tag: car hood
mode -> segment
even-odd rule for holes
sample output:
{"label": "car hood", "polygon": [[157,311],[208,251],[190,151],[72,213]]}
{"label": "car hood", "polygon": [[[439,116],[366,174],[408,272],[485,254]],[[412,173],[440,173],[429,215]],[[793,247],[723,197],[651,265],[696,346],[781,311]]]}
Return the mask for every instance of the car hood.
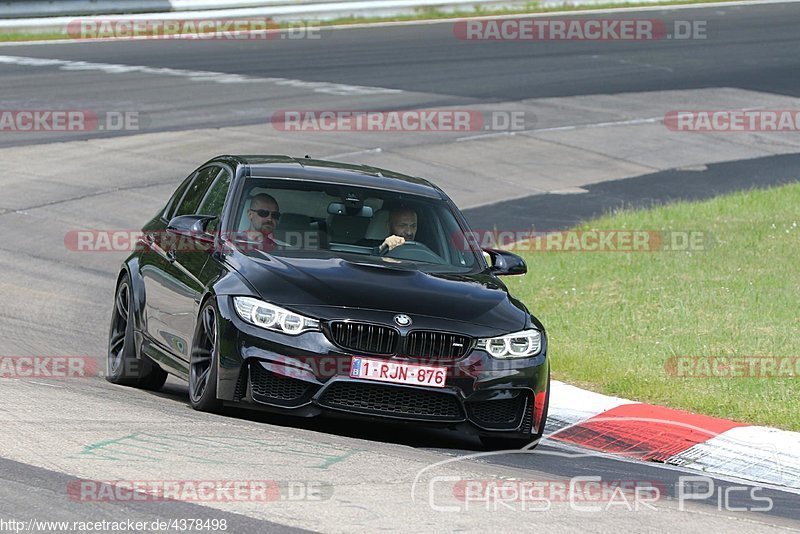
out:
{"label": "car hood", "polygon": [[307,310],[322,319],[342,318],[342,308],[349,308],[434,317],[441,319],[486,326],[507,332],[525,327],[529,322],[529,315],[523,304],[509,295],[506,286],[495,277],[485,273],[471,274],[430,274],[373,258],[363,260],[350,260],[338,258],[279,257],[257,252],[239,256],[236,267],[262,299],[302,312]]}

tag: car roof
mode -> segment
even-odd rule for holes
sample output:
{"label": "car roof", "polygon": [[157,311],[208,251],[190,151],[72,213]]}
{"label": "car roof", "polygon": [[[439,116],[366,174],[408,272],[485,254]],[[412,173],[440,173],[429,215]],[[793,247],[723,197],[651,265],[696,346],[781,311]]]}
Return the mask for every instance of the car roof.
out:
{"label": "car roof", "polygon": [[282,178],[374,188],[441,199],[448,199],[442,190],[427,180],[367,165],[346,163],[307,158],[298,158],[282,155],[239,155],[223,157],[247,166],[249,177]]}

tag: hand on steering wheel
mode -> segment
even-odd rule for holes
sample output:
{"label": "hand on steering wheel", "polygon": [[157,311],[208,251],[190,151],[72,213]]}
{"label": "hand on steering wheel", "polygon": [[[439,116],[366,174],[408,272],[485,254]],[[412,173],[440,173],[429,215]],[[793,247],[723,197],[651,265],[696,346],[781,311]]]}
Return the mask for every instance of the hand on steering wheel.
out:
{"label": "hand on steering wheel", "polygon": [[406,244],[406,239],[400,236],[392,235],[385,239],[379,248],[379,254],[384,255],[390,251],[397,247]]}

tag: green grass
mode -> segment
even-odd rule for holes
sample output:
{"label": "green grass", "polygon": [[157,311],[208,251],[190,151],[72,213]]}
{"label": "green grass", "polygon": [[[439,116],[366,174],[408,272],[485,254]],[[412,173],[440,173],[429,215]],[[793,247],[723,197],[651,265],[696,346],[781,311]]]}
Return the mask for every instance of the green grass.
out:
{"label": "green grass", "polygon": [[[600,4],[589,6],[582,6],[566,5],[555,7],[542,7],[536,2],[530,2],[524,7],[513,9],[509,8],[499,9],[487,9],[477,5],[472,11],[444,11],[433,8],[421,8],[414,14],[386,17],[346,17],[323,21],[307,21],[311,25],[325,26],[359,24],[382,22],[399,22],[421,20],[436,20],[441,19],[545,13],[577,11],[584,11],[638,7],[668,6],[726,2],[731,0],[664,0],[657,3],[632,2]],[[0,42],[39,40],[48,40],[65,39],[69,37],[66,32],[18,33],[4,33],[0,30]],[[281,28],[298,27],[298,22],[291,23],[277,23]]]}
{"label": "green grass", "polygon": [[590,222],[579,229],[699,230],[713,234],[713,245],[701,251],[617,252],[520,252],[530,267],[527,276],[507,279],[510,290],[524,301],[548,329],[554,378],[603,393],[745,422],[800,431],[800,378],[678,378],[665,371],[665,363],[672,356],[753,356],[800,357],[800,184],[765,190],[755,190],[695,203],[682,203],[638,211],[621,211]]}

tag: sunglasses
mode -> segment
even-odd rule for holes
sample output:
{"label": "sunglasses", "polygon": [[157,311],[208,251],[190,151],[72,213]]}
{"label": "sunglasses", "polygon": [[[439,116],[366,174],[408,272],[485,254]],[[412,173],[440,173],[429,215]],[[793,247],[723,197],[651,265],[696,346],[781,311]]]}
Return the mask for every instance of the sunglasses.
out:
{"label": "sunglasses", "polygon": [[258,216],[262,218],[266,218],[270,217],[270,216],[276,220],[280,220],[281,213],[278,211],[273,211],[262,209],[255,210],[251,209],[249,210],[255,212]]}

